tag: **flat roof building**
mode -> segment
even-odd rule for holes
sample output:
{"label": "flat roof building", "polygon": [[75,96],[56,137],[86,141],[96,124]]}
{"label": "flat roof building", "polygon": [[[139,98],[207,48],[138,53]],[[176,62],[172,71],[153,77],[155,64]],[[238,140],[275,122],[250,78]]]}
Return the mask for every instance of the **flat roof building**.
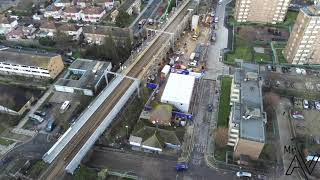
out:
{"label": "flat roof building", "polygon": [[295,24],[293,28],[288,41],[286,47],[284,51],[284,55],[288,63],[297,64],[320,64],[320,43],[318,40],[320,37],[320,3],[316,6],[312,6],[306,7],[301,8],[296,20]]}
{"label": "flat roof building", "polygon": [[64,65],[61,57],[59,54],[41,51],[31,51],[22,49],[18,49],[10,48],[2,46],[0,49],[0,73],[4,75],[16,75],[29,77],[44,78],[49,78],[53,79],[64,70]]}
{"label": "flat roof building", "polygon": [[105,62],[86,59],[76,59],[70,66],[64,76],[57,81],[54,86],[56,91],[83,94],[89,96],[93,96],[106,81],[105,76],[105,70],[110,71],[112,67],[111,62]]}
{"label": "flat roof building", "polygon": [[291,0],[236,0],[235,14],[234,14],[236,22],[249,22],[268,23],[277,24],[275,23],[283,22],[284,20]]}
{"label": "flat roof building", "polygon": [[185,113],[189,111],[189,108],[192,96],[194,86],[195,82],[195,77],[193,76],[174,73],[171,73],[168,78],[166,86],[161,97],[161,102],[173,105],[176,108]]}
{"label": "flat roof building", "polygon": [[266,114],[263,110],[262,91],[262,82],[259,76],[259,66],[253,64],[241,63],[241,67],[237,68],[232,81],[231,92],[230,97],[232,106],[229,119],[229,134],[228,145],[234,147],[235,156],[239,157],[241,155],[249,155],[251,158],[256,159],[258,158],[264,146],[265,141],[266,137],[265,130],[266,118]]}

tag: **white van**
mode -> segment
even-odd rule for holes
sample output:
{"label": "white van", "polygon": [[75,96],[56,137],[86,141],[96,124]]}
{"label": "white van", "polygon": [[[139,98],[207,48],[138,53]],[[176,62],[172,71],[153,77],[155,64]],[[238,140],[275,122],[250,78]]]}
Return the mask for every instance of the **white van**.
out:
{"label": "white van", "polygon": [[251,177],[252,176],[250,172],[246,172],[240,171],[236,173],[237,177]]}
{"label": "white van", "polygon": [[63,111],[64,111],[70,107],[70,101],[64,101],[64,102],[61,107],[60,110]]}

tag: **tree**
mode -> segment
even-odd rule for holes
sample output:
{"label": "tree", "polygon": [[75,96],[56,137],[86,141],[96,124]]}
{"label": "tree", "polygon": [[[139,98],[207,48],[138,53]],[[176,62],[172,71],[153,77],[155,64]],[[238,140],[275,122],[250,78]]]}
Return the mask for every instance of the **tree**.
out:
{"label": "tree", "polygon": [[122,27],[122,28],[128,25],[130,21],[130,15],[126,12],[123,10],[119,10],[118,14],[116,18],[116,24],[118,27]]}
{"label": "tree", "polygon": [[87,167],[83,165],[79,165],[81,166],[75,171],[74,178],[76,180],[92,180],[97,179],[97,174],[94,170],[90,169]]}
{"label": "tree", "polygon": [[39,43],[44,46],[53,46],[57,43],[55,41],[48,37],[42,37],[39,39]]}
{"label": "tree", "polygon": [[218,148],[222,148],[226,146],[228,141],[228,128],[224,128],[220,127],[221,128],[218,128],[213,131],[213,135],[215,143]]}

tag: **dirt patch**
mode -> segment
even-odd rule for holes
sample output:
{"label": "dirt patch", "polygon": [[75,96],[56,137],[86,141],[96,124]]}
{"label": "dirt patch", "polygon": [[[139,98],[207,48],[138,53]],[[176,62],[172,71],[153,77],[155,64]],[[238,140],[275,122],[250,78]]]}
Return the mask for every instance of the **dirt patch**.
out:
{"label": "dirt patch", "polygon": [[256,27],[250,26],[247,26],[243,27],[238,27],[237,30],[238,34],[242,37],[253,42],[254,41],[256,41],[267,42],[280,40],[285,41],[289,38],[289,33],[287,30],[279,28],[274,28],[262,27],[258,26]]}

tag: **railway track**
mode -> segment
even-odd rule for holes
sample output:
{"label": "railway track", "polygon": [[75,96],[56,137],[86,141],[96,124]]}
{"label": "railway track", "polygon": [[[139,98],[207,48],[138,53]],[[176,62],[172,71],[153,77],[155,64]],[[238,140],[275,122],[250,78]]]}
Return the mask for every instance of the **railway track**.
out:
{"label": "railway track", "polygon": [[[115,105],[134,81],[125,77],[110,95],[104,101],[99,108],[95,112],[72,138],[69,143],[65,146],[59,154],[46,170],[40,177],[39,179],[44,179],[48,180],[55,179],[62,179],[65,172],[65,167],[66,167],[96,129],[110,112]],[[145,53],[145,54],[138,59],[137,62],[130,70],[126,75],[131,77],[138,78],[143,71],[143,68],[147,66],[163,44],[167,42],[169,38],[166,36],[159,36],[155,41],[149,49]],[[188,13],[188,5],[186,5],[170,24],[164,31],[170,32],[174,32],[176,27]]]}

